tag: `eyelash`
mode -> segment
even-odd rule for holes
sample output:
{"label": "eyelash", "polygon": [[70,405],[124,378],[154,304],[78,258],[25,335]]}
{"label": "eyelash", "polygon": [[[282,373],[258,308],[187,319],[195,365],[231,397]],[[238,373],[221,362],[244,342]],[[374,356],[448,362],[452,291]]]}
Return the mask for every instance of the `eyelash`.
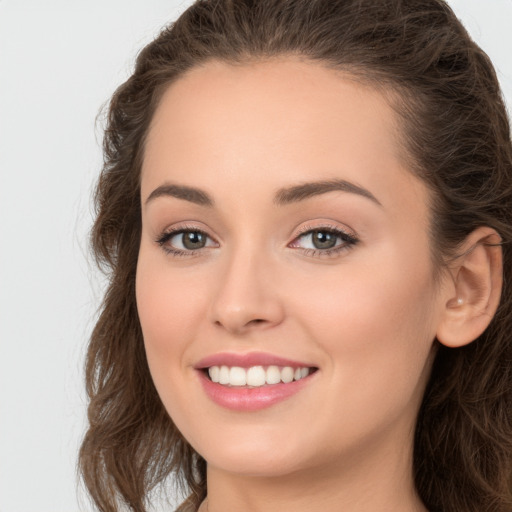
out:
{"label": "eyelash", "polygon": [[355,235],[347,233],[347,232],[337,227],[331,225],[313,226],[306,225],[299,231],[298,235],[294,238],[294,242],[307,235],[317,232],[327,233],[333,235],[342,240],[341,244],[329,249],[302,249],[304,254],[311,257],[331,257],[336,256],[340,253],[349,250],[357,244],[359,240]]}
{"label": "eyelash", "polygon": [[[332,248],[328,249],[302,249],[304,254],[311,257],[330,257],[335,256],[342,252],[350,249],[360,241],[355,236],[333,226],[304,226],[295,238],[292,243],[307,235],[317,232],[327,233],[335,236],[341,239],[343,243]],[[167,246],[166,243],[176,235],[193,232],[201,234],[207,238],[212,239],[206,232],[195,227],[182,226],[162,233],[157,239],[156,243],[161,246],[164,251],[174,257],[190,257],[197,256],[200,251],[205,248],[193,249],[185,251]]]}
{"label": "eyelash", "polygon": [[166,245],[165,244],[176,235],[181,234],[193,232],[194,233],[198,233],[206,237],[211,239],[211,237],[204,231],[195,227],[189,226],[180,226],[180,227],[166,231],[161,234],[156,241],[162,248],[166,253],[174,257],[189,257],[197,255],[202,249],[189,250],[185,251],[178,249],[173,248]]}

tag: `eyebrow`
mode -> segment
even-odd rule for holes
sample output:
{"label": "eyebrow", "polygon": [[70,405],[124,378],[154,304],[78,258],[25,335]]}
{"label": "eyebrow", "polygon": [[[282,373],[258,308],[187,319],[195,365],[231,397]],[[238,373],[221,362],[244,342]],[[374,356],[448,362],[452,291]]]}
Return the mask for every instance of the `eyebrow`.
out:
{"label": "eyebrow", "polygon": [[[371,192],[364,188],[342,179],[334,179],[330,180],[304,183],[279,189],[275,195],[274,200],[274,204],[282,206],[301,201],[319,195],[334,191],[341,191],[356,194],[368,199],[380,206],[383,206]],[[165,184],[153,190],[146,200],[146,206],[150,201],[163,196],[173,197],[191,202],[206,207],[212,208],[215,203],[212,197],[204,191],[198,188],[175,184]]]}
{"label": "eyebrow", "polygon": [[305,183],[285,188],[279,189],[274,198],[274,203],[281,206],[300,201],[319,195],[334,191],[341,191],[356,194],[366,198],[381,206],[383,206],[371,192],[364,188],[342,179],[335,179],[323,181]]}
{"label": "eyebrow", "polygon": [[165,184],[153,190],[146,200],[146,205],[151,201],[159,197],[166,196],[185,200],[202,206],[213,207],[214,203],[213,199],[205,192],[197,188],[182,185],[172,184]]}

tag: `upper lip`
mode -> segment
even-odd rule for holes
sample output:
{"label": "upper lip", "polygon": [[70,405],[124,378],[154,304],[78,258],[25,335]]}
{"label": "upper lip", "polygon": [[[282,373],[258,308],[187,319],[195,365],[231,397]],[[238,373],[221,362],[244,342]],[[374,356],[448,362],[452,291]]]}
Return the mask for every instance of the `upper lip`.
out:
{"label": "upper lip", "polygon": [[254,366],[280,366],[284,367],[288,366],[294,368],[309,368],[315,366],[306,362],[302,362],[281,357],[272,354],[260,352],[238,353],[219,353],[208,356],[200,360],[195,366],[196,369],[203,369],[215,366],[223,366],[248,368]]}

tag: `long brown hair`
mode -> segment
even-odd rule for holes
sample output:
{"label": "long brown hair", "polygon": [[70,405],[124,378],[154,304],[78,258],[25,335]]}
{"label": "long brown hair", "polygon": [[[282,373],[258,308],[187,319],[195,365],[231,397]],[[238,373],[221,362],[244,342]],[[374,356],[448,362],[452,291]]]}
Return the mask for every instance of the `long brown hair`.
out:
{"label": "long brown hair", "polygon": [[491,226],[501,235],[504,264],[504,286],[500,306],[488,329],[474,342],[457,350],[439,346],[417,422],[414,451],[415,484],[422,501],[431,512],[510,512],[512,508],[511,480],[512,264],[512,152],[509,123],[496,76],[489,58],[471,39],[444,0],[198,0],[139,53],[133,75],[115,92],[109,107],[104,142],[105,163],[96,189],[97,218],[92,231],[92,248],[98,262],[110,278],[100,316],[90,339],[86,364],[89,427],[80,450],[79,468],[93,501],[101,512],[117,512],[122,503],[134,512],[146,512],[149,492],[172,475],[188,493],[187,506],[195,510],[206,494],[206,464],[176,429],[158,397],[149,372],[136,307],[134,284],[141,230],[139,179],[148,127],[164,90],[188,70],[213,59],[239,64],[279,56],[294,55],[345,71],[388,92],[402,124],[403,142],[411,169],[433,192],[431,240],[436,263],[441,267],[470,232],[480,226]]}

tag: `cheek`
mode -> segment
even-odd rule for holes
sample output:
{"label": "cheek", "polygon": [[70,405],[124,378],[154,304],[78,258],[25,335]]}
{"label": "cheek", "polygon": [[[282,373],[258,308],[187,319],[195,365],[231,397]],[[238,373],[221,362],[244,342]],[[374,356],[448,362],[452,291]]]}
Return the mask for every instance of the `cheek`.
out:
{"label": "cheek", "polygon": [[411,258],[405,258],[391,252],[387,258],[384,252],[378,266],[353,265],[324,281],[318,279],[300,308],[308,314],[303,316],[302,324],[326,355],[334,389],[339,389],[340,393],[333,397],[332,411],[344,409],[336,406],[341,401],[347,404],[359,404],[361,414],[384,415],[386,408],[402,409],[414,396],[416,401],[420,399],[429,367],[429,357],[435,335],[436,321],[434,307],[435,290],[432,281],[429,261],[420,262]]}
{"label": "cheek", "polygon": [[201,304],[204,299],[194,278],[183,278],[181,273],[171,272],[163,259],[141,248],[137,270],[136,285],[136,295],[138,311],[149,368],[155,387],[166,410],[176,425],[187,425],[190,401],[189,380],[183,377],[192,377],[194,372],[189,366],[191,361],[187,357],[187,351],[196,337],[200,318],[205,316],[201,314]]}
{"label": "cheek", "polygon": [[[365,447],[373,439],[379,439],[383,432],[394,432],[396,425],[405,437],[415,420],[430,370],[430,357],[433,337],[427,302],[420,292],[406,283],[399,284],[393,280],[377,282],[375,272],[369,281],[367,274],[359,275],[354,273],[343,282],[344,292],[334,289],[326,296],[322,307],[312,307],[316,302],[312,296],[309,311],[310,329],[315,328],[316,342],[328,356],[324,374],[330,391],[324,393],[321,414],[312,414],[310,427],[312,432],[328,430],[325,435],[332,435],[336,440],[331,447],[340,442],[342,446]],[[352,278],[356,284],[351,284]]]}
{"label": "cheek", "polygon": [[136,285],[136,295],[138,311],[150,370],[159,393],[165,392],[166,383],[172,381],[178,370],[183,370],[186,363],[184,356],[188,346],[195,337],[202,311],[201,306],[204,294],[194,278],[183,276],[179,273],[171,273],[165,263],[165,259],[141,248],[137,270]]}
{"label": "cheek", "polygon": [[388,267],[386,273],[380,273],[376,270],[359,272],[351,269],[347,276],[340,276],[338,282],[326,283],[319,291],[310,293],[307,298],[309,311],[309,316],[316,325],[320,338],[339,337],[342,345],[354,343],[353,349],[362,350],[366,347],[374,350],[386,344],[398,345],[419,336],[431,324],[432,301],[430,280],[427,276],[420,283],[417,275],[414,282],[405,279]]}

